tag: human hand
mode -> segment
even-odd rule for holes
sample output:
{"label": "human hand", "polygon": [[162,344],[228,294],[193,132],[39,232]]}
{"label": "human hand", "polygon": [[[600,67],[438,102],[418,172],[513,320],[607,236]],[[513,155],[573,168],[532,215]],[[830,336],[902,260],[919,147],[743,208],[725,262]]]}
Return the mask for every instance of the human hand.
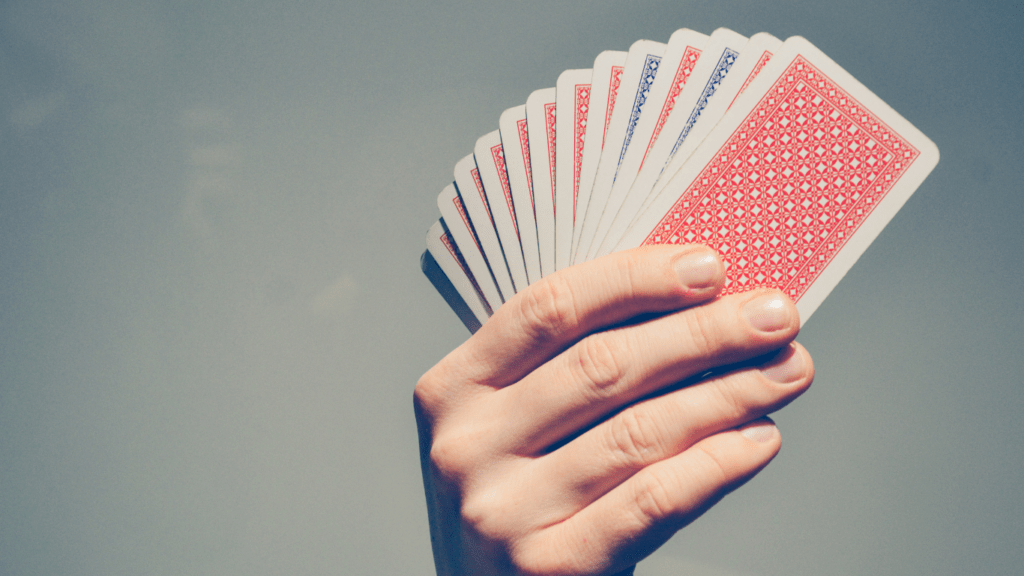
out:
{"label": "human hand", "polygon": [[780,449],[780,434],[766,415],[791,401],[809,388],[814,372],[809,353],[793,341],[800,324],[794,304],[779,291],[767,290],[717,297],[724,283],[724,267],[714,251],[701,246],[657,246],[618,253],[550,275],[513,297],[473,336],[425,374],[415,388],[415,401],[435,561],[439,575],[520,574],[607,575],[627,570],[721,498],[765,467]]}

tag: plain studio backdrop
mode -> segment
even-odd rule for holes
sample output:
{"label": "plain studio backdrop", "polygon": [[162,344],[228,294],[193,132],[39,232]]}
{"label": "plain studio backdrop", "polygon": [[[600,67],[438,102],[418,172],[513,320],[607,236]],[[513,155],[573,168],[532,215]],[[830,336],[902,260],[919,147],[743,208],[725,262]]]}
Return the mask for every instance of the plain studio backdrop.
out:
{"label": "plain studio backdrop", "polygon": [[623,50],[640,37],[664,41],[678,28],[805,36],[936,142],[941,163],[806,325],[799,339],[814,355],[819,376],[808,394],[776,415],[785,447],[766,471],[678,535],[638,569],[638,575],[1012,574],[1024,564],[1024,366],[1022,285],[1024,20],[1017,2],[911,1],[440,2],[61,0],[0,1],[0,575],[429,574],[433,572],[410,397],[417,377],[469,335],[418,269],[426,230],[438,217],[435,198],[479,136],[496,128],[500,112],[553,83],[563,69],[588,67],[605,48]]}

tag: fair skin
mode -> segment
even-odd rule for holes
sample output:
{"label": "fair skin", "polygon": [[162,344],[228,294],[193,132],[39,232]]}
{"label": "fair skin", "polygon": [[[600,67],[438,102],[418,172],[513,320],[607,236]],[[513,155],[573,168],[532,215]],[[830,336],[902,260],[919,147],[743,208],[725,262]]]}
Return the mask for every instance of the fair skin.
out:
{"label": "fair skin", "polygon": [[435,561],[439,575],[622,575],[729,492],[744,483],[770,462],[780,448],[781,435],[766,415],[786,405],[810,386],[814,371],[809,353],[795,341],[800,317],[791,301],[779,291],[767,290],[721,296],[725,269],[715,252],[703,246],[656,246],[618,253],[555,273],[509,299],[476,334],[427,372],[416,385],[415,400]]}

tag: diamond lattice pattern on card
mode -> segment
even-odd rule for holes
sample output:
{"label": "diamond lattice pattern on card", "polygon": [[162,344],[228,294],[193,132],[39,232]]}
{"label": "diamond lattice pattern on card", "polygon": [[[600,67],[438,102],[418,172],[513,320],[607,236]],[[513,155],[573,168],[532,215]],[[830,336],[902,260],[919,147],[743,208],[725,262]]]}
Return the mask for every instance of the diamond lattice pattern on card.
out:
{"label": "diamond lattice pattern on card", "polygon": [[802,57],[796,58],[643,242],[649,244],[702,242],[718,249],[728,265],[726,293],[740,292],[763,286],[779,287],[797,302],[921,153]]}

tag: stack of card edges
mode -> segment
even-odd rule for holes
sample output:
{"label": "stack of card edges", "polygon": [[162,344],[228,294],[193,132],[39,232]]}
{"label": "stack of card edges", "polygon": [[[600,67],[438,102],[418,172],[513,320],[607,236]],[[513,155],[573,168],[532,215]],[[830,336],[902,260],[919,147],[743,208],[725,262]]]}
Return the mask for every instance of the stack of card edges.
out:
{"label": "stack of card edges", "polygon": [[804,322],[935,166],[939,155],[933,142],[804,38],[794,36],[783,42],[764,32],[748,38],[724,28],[707,35],[681,28],[665,43],[639,39],[626,51],[604,51],[597,56],[591,69],[568,70],[559,75],[555,87],[534,91],[523,105],[508,109],[499,118],[496,130],[479,138],[473,151],[455,165],[454,181],[437,198],[442,218],[429,230],[421,267],[470,331],[476,331],[499,306],[532,283],[563,268],[641,245],[702,243],[717,249],[727,264],[726,294],[766,286],[783,289],[796,303]]}

